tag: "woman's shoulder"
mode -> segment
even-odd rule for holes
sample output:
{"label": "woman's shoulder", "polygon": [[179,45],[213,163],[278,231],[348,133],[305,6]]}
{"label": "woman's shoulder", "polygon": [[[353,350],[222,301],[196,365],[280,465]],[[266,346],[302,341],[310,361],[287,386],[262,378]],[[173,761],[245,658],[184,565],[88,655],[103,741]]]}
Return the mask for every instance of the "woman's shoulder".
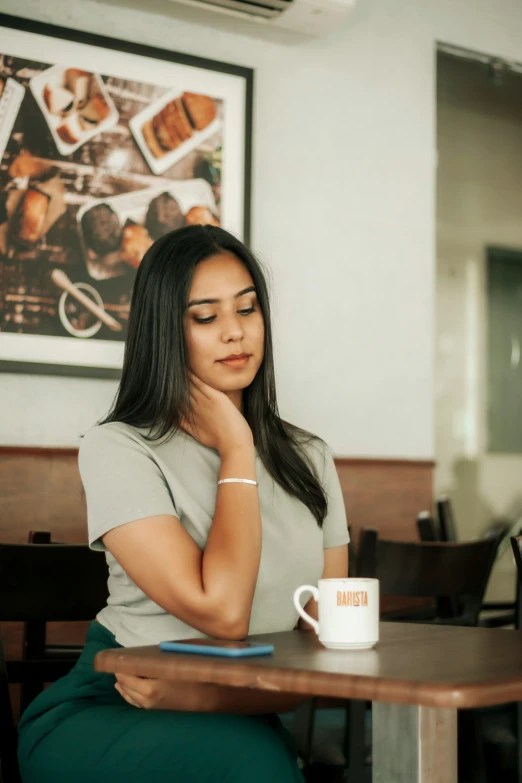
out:
{"label": "woman's shoulder", "polygon": [[109,422],[94,425],[81,437],[80,453],[105,444],[116,443],[126,444],[139,439],[139,432],[133,427],[123,422]]}
{"label": "woman's shoulder", "polygon": [[124,422],[114,421],[95,425],[85,433],[81,440],[79,451],[79,459],[80,463],[106,455],[123,456],[127,453],[134,453],[139,452],[151,454],[154,450],[157,441],[150,440],[150,430],[135,427]]}
{"label": "woman's shoulder", "polygon": [[79,448],[78,460],[81,472],[88,469],[93,468],[115,458],[121,459],[121,455],[127,451],[135,449],[138,445],[137,438],[132,427],[121,422],[111,422],[96,425],[92,427],[82,436]]}
{"label": "woman's shoulder", "polygon": [[87,457],[110,453],[120,454],[140,452],[152,457],[164,444],[174,444],[178,441],[183,440],[183,434],[179,432],[160,438],[155,438],[150,428],[137,427],[121,421],[112,421],[95,425],[82,436],[79,452],[80,462]]}

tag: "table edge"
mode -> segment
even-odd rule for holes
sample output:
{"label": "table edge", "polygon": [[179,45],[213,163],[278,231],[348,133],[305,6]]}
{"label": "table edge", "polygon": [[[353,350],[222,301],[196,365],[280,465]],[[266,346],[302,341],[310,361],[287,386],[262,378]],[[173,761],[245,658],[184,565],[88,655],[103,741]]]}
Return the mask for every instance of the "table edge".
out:
{"label": "table edge", "polygon": [[[186,655],[178,655],[178,677],[168,677],[174,681],[188,681],[275,692],[289,692],[297,695],[396,703],[438,708],[459,709],[494,706],[522,700],[522,680],[507,680],[485,684],[480,682],[464,684],[456,682],[434,683],[325,672],[314,673],[312,683],[308,670],[267,667],[263,670],[262,663],[258,662],[256,669],[243,662],[234,661],[234,674],[237,682],[229,683],[227,675],[227,662],[217,659],[205,659],[205,667],[201,666],[202,661]],[[129,666],[128,657],[118,649],[111,648],[97,653],[94,660],[94,671],[114,674],[116,672],[137,674],[146,677],[158,677],[157,666],[145,657],[136,660]]]}

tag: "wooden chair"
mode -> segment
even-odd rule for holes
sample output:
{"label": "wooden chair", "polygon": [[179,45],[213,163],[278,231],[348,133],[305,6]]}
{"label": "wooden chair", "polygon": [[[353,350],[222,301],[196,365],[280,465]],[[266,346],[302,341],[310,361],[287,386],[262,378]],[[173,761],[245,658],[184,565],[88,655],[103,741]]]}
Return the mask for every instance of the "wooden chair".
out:
{"label": "wooden chair", "polygon": [[[107,569],[104,554],[89,549],[86,545],[12,544],[0,544],[0,622],[44,623],[53,621],[66,622],[92,620],[107,601]],[[40,684],[54,681],[65,675],[76,663],[78,656],[36,659],[5,660],[0,638],[0,766],[2,783],[18,783],[19,777],[16,754],[16,733],[7,683],[21,683]]]}
{"label": "wooden chair", "polygon": [[[23,626],[22,660],[70,660],[79,657],[84,646],[71,644],[65,645],[48,644],[46,637],[46,620],[28,620]],[[23,712],[29,704],[43,690],[43,683],[36,680],[23,682],[20,688],[20,711]],[[53,541],[50,531],[45,530],[29,531],[28,543],[62,545],[62,543]],[[104,582],[108,581],[106,575],[104,575]]]}
{"label": "wooden chair", "polygon": [[[435,598],[437,605],[437,613],[434,621],[460,625],[476,625],[497,549],[497,541],[494,539],[455,544],[436,542],[427,543],[380,540],[376,530],[364,529],[361,533],[359,552],[359,576],[379,578],[381,595],[424,597]],[[459,612],[457,616],[451,609],[451,598],[458,600]]]}
{"label": "wooden chair", "polygon": [[520,536],[511,537],[510,540],[512,548],[517,569],[518,578],[519,582],[522,582],[522,535],[518,535]]}
{"label": "wooden chair", "polygon": [[[445,542],[458,542],[456,521],[452,503],[450,499],[446,496],[439,499],[437,503],[438,522],[434,522],[436,530],[437,540]],[[499,542],[507,535],[511,528],[514,522],[501,521],[497,521],[490,526],[483,535],[484,538],[496,538]],[[514,526],[516,530],[519,522],[515,522]]]}
{"label": "wooden chair", "polygon": [[0,630],[0,783],[19,783],[20,779],[16,755],[17,740],[16,729],[13,721],[9,688],[8,683],[2,635]]}
{"label": "wooden chair", "polygon": [[[35,664],[34,668],[27,668],[24,661],[5,660],[2,634],[0,631],[0,783],[21,783],[20,778],[17,759],[17,732],[13,717],[9,688],[9,683],[30,682],[40,682],[43,675],[47,682],[53,682],[67,674],[76,661],[47,661],[43,662],[35,661],[30,663]],[[40,667],[45,662],[45,673]]]}
{"label": "wooden chair", "polygon": [[[417,526],[420,540],[426,542],[441,541],[456,542],[456,530],[455,519],[451,502],[448,497],[443,497],[437,503],[439,523],[426,512],[421,512],[417,520]],[[498,612],[499,614],[492,615],[480,619],[479,624],[483,627],[504,627],[514,625],[515,621],[515,601],[485,602],[482,606],[482,612]],[[484,534],[484,538],[495,538],[498,545],[506,535],[510,525],[499,522],[490,527]]]}
{"label": "wooden chair", "polygon": [[[495,612],[495,614],[489,616],[481,617],[478,624],[482,627],[499,628],[515,626],[517,622],[517,613],[518,599],[515,594],[513,600],[507,601],[488,601],[483,603],[481,612]],[[498,543],[497,550],[497,557],[502,556],[504,547],[504,540],[507,544],[507,537],[510,530],[510,524],[505,522],[496,522],[485,532],[483,538],[496,538]],[[520,521],[518,519],[515,525],[517,531]]]}
{"label": "wooden chair", "polygon": [[[483,627],[503,627],[510,626],[515,624],[515,602],[511,601],[497,602],[484,602],[481,611],[487,611],[502,612],[502,614],[497,614],[486,617],[481,617],[478,624]],[[424,542],[434,542],[440,540],[440,529],[435,519],[427,512],[422,512],[418,515],[417,522],[417,528],[419,535],[419,539]],[[496,523],[486,531],[483,538],[497,538],[499,545],[509,529],[509,525],[502,523]]]}
{"label": "wooden chair", "polygon": [[437,509],[440,534],[440,541],[445,542],[457,542],[457,532],[453,508],[450,499],[444,495],[437,502]]}
{"label": "wooden chair", "polygon": [[440,540],[439,530],[436,522],[432,515],[427,510],[419,513],[416,523],[420,541],[427,542],[434,542]]}

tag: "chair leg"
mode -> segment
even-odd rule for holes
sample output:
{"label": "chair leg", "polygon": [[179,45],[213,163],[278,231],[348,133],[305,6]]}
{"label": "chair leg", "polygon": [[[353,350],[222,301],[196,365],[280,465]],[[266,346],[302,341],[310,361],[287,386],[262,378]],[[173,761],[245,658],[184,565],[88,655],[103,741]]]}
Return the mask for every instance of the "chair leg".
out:
{"label": "chair leg", "polygon": [[317,699],[314,697],[309,700],[306,704],[308,714],[306,716],[306,735],[303,762],[308,765],[310,764],[312,759],[313,739],[315,723]]}
{"label": "chair leg", "polygon": [[[32,621],[24,623],[24,630],[22,659],[26,660],[45,659],[46,624],[43,622]],[[44,683],[33,682],[29,683],[22,683],[20,689],[20,712],[22,714],[31,702],[42,692]]]}
{"label": "chair leg", "polygon": [[347,780],[351,783],[366,783],[371,780],[371,767],[365,764],[365,731],[366,701],[352,700],[347,703],[346,711],[344,743],[344,752],[346,763]]}
{"label": "chair leg", "polygon": [[21,783],[18,767],[16,750],[17,746],[17,733],[14,725],[4,653],[2,635],[0,630],[0,783]]}
{"label": "chair leg", "polygon": [[522,702],[518,701],[516,707],[516,714],[515,719],[516,723],[515,728],[515,732],[517,743],[517,783],[522,783]]}
{"label": "chair leg", "polygon": [[483,745],[477,715],[474,710],[459,710],[458,715],[458,780],[464,780],[468,783],[487,783],[487,777]]}

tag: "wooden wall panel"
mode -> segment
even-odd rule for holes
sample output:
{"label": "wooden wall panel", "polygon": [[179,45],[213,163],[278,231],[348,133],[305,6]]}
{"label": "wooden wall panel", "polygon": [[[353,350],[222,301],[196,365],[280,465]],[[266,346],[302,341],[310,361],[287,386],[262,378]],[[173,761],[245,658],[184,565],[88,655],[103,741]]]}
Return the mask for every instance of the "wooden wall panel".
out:
{"label": "wooden wall panel", "polygon": [[31,449],[0,447],[0,541],[9,543],[26,542],[29,530],[50,530],[54,540],[74,543],[87,542],[86,511],[77,463],[77,449]]}
{"label": "wooden wall panel", "polygon": [[337,458],[336,465],[344,495],[348,523],[350,527],[355,548],[357,548],[360,528],[366,527],[379,529],[381,537],[398,540],[417,540],[416,519],[420,512],[426,510],[433,511],[433,479],[434,463],[429,461],[383,460],[370,460]]}
{"label": "wooden wall panel", "polygon": [[[50,530],[55,540],[78,543],[87,541],[86,511],[77,464],[77,449],[32,449],[0,447],[0,542],[26,542],[29,530],[40,529]],[[360,527],[374,527],[379,529],[384,537],[408,540],[416,537],[415,520],[420,511],[433,508],[433,463],[428,461],[382,460],[338,458],[336,464],[344,495],[348,521],[356,543]]]}

